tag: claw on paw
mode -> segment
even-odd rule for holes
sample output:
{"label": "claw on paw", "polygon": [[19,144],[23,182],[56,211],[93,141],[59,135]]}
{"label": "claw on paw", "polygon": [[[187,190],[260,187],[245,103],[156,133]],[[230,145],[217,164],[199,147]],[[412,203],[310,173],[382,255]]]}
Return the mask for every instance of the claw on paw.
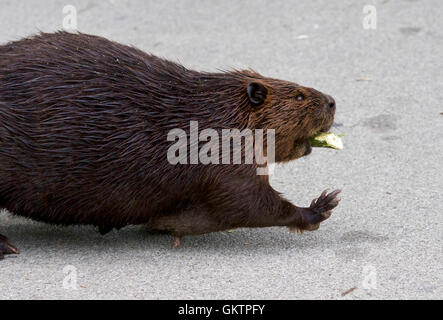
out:
{"label": "claw on paw", "polygon": [[315,230],[319,228],[320,223],[330,217],[332,213],[332,209],[336,207],[341,199],[337,197],[341,190],[334,190],[328,194],[328,188],[322,192],[320,196],[312,201],[310,207],[305,209],[305,213],[303,219],[305,223],[304,230]]}

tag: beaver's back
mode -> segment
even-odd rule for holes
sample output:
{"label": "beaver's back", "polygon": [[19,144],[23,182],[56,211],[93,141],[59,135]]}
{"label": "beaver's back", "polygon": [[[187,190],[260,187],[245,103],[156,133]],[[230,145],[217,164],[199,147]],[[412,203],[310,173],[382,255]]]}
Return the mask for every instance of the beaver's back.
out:
{"label": "beaver's back", "polygon": [[166,154],[168,146],[166,139],[168,130],[175,128],[188,130],[189,120],[198,120],[201,127],[245,127],[248,118],[237,117],[216,103],[224,93],[210,88],[230,88],[237,80],[213,74],[202,74],[140,51],[134,48],[115,43],[100,37],[59,32],[54,34],[45,34],[0,46],[0,207],[5,207],[12,212],[39,220],[61,224],[86,223],[101,225],[122,226],[128,223],[142,223],[151,214],[168,210],[170,205],[191,200],[183,193],[183,189],[201,188],[187,178],[188,171],[168,165]]}

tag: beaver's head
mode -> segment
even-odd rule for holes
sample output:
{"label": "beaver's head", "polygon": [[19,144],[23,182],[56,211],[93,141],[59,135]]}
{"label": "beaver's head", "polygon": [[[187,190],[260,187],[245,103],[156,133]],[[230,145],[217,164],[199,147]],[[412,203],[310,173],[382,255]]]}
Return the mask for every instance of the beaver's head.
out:
{"label": "beaver's head", "polygon": [[253,79],[247,85],[247,92],[251,106],[251,121],[250,125],[256,128],[271,129],[275,129],[275,161],[280,162],[292,160],[309,154],[312,150],[308,139],[320,132],[327,132],[332,125],[336,108],[334,99],[328,95],[311,88],[301,86],[297,84],[280,80],[270,79],[265,78],[263,79]]}

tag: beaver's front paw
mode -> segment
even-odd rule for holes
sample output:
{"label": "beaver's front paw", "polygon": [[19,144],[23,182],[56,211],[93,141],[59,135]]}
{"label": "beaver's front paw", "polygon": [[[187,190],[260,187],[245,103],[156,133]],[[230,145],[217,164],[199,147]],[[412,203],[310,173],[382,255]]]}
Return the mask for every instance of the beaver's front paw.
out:
{"label": "beaver's front paw", "polygon": [[328,190],[324,190],[320,197],[313,200],[309,208],[304,208],[302,212],[302,220],[303,220],[301,229],[310,231],[315,230],[319,228],[321,222],[329,218],[332,213],[332,209],[336,207],[341,199],[336,196],[342,191],[340,190],[336,190],[328,194],[327,195]]}
{"label": "beaver's front paw", "polygon": [[18,254],[19,252],[19,250],[10,244],[8,243],[8,239],[4,236],[0,234],[0,260],[4,258],[4,254]]}

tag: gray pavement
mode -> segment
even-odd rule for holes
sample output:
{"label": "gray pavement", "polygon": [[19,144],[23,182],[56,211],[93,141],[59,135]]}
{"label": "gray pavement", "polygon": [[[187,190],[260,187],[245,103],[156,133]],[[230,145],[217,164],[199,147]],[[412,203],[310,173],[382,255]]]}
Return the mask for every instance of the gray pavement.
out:
{"label": "gray pavement", "polygon": [[[110,1],[30,1],[0,0],[0,44],[39,31],[53,31],[62,28],[64,4],[73,4],[78,10],[78,30],[101,35],[183,63],[186,67],[211,71],[217,68],[253,68],[265,75],[289,80],[314,87],[335,97],[337,108],[335,132],[344,134],[344,151],[317,149],[308,157],[277,167],[271,184],[297,205],[306,205],[326,187],[343,189],[340,205],[318,231],[301,234],[289,233],[286,228],[246,229],[184,238],[181,248],[173,251],[171,238],[163,235],[149,235],[138,227],[130,227],[101,236],[91,227],[55,227],[15,217],[4,211],[0,215],[0,233],[6,234],[22,251],[19,256],[8,256],[0,264],[0,299],[78,298],[169,299],[191,298],[282,299],[443,298],[443,257],[442,253],[443,197],[443,3],[437,0],[405,1],[266,1]],[[363,6],[374,3],[377,10],[377,29],[368,31],[362,27]],[[77,276],[76,290],[70,287]]]}

